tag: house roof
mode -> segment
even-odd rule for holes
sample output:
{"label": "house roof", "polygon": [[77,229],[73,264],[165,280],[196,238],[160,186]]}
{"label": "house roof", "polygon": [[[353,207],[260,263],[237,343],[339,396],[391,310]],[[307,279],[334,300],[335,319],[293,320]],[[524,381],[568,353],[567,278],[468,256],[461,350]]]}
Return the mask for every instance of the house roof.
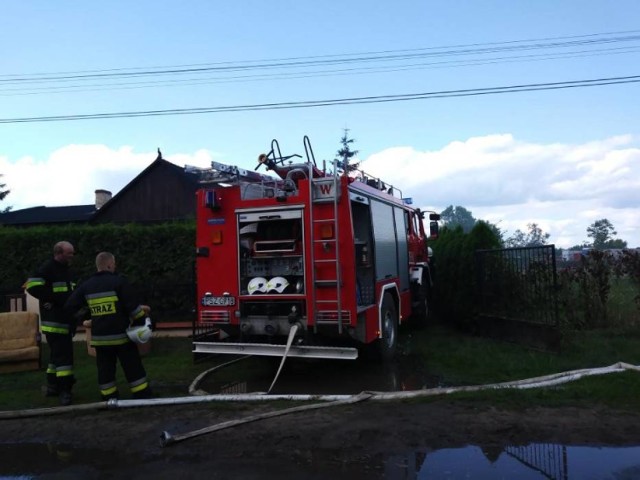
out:
{"label": "house roof", "polygon": [[94,203],[89,205],[67,206],[52,207],[40,206],[27,208],[8,212],[0,214],[0,225],[20,225],[43,224],[84,222],[88,221],[96,211]]}
{"label": "house roof", "polygon": [[116,204],[126,193],[132,189],[146,177],[152,170],[165,167],[164,168],[170,171],[175,175],[183,179],[194,186],[194,189],[198,187],[199,178],[197,174],[186,172],[184,168],[176,165],[162,158],[162,154],[158,148],[158,155],[156,159],[108,201],[98,210],[94,214],[91,219],[92,221],[98,218],[111,208],[110,207]]}

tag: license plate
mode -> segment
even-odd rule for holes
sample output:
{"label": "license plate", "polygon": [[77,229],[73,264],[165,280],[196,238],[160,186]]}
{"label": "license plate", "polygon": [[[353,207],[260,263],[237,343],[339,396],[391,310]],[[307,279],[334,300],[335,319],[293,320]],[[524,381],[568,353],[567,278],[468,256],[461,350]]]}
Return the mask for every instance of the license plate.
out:
{"label": "license plate", "polygon": [[236,302],[235,297],[229,296],[204,296],[201,302],[203,306],[234,306]]}

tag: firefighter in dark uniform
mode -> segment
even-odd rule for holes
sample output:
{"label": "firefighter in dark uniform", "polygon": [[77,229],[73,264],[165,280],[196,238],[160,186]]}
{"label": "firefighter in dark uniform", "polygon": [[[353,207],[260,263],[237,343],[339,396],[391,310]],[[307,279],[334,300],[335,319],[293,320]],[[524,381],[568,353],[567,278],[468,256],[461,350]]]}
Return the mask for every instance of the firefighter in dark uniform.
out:
{"label": "firefighter in dark uniform", "polygon": [[113,254],[101,251],[96,258],[97,272],[79,286],[66,302],[65,309],[70,314],[77,313],[87,306],[91,316],[91,346],[95,348],[100,393],[103,400],[119,397],[116,382],[116,367],[119,360],[134,398],[149,398],[151,394],[145,371],[136,344],[129,339],[126,330],[131,325],[143,324],[146,317],[150,310],[148,306],[139,304],[128,281],[122,276],[115,273],[116,263]]}
{"label": "firefighter in dark uniform", "polygon": [[47,369],[47,379],[46,396],[59,396],[61,405],[69,405],[72,400],[71,390],[75,381],[73,367],[74,362],[72,337],[75,333],[76,325],[75,319],[64,312],[64,304],[71,294],[75,285],[73,281],[69,266],[75,252],[72,244],[66,241],[62,241],[55,244],[53,251],[53,258],[42,265],[27,281],[25,285],[26,291],[40,301],[40,328],[45,335],[50,351],[50,357]]}

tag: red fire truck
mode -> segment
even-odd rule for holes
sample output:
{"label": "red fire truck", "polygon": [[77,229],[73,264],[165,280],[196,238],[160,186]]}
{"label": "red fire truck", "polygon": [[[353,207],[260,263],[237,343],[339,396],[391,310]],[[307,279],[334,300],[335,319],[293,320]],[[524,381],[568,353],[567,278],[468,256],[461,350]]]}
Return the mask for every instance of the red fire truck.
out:
{"label": "red fire truck", "polygon": [[[397,188],[365,173],[334,161],[329,169],[317,166],[309,140],[304,137],[305,159],[298,155],[282,156],[277,140],[272,140],[270,154],[262,154],[254,171],[213,162],[210,169],[187,168],[200,174],[202,187],[197,193],[196,273],[198,302],[196,330],[205,334],[194,336],[194,353],[223,353],[322,358],[356,359],[359,347],[371,345],[383,359],[392,357],[397,349],[398,325],[413,316],[417,321],[427,321],[429,290],[433,282],[423,221],[424,213],[412,207]],[[431,235],[437,234],[438,215],[430,214]],[[278,176],[256,172],[260,166]]]}

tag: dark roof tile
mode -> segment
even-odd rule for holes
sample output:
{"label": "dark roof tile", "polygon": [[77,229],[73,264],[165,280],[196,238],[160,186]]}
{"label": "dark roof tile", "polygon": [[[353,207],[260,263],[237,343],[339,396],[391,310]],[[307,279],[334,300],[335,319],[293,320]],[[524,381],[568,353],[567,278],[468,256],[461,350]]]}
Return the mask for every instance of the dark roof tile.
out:
{"label": "dark roof tile", "polygon": [[0,214],[0,225],[20,225],[39,224],[66,223],[87,222],[96,211],[94,204],[89,205],[67,206],[51,207],[41,206],[22,209],[8,212]]}

